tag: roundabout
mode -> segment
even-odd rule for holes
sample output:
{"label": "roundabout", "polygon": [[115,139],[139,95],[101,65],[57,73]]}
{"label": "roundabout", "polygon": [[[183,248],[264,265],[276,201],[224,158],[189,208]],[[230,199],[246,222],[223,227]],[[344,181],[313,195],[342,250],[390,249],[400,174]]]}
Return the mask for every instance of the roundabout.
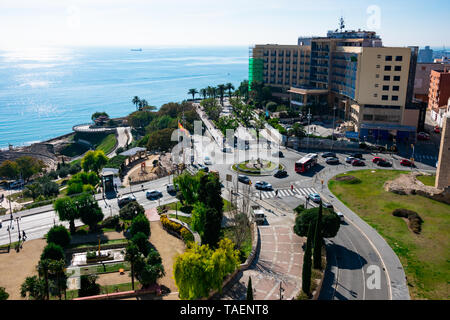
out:
{"label": "roundabout", "polygon": [[259,160],[249,160],[238,163],[232,166],[232,170],[239,173],[250,175],[261,175],[259,176],[272,175],[276,171],[284,169],[283,165],[272,161],[257,159]]}

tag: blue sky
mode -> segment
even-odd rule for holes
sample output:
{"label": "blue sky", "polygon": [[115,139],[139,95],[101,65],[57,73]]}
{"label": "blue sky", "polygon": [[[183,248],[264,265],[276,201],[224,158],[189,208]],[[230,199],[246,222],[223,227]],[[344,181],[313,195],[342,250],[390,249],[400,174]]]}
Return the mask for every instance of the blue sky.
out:
{"label": "blue sky", "polygon": [[450,46],[450,20],[446,16],[450,11],[450,0],[398,0],[394,1],[328,0],[229,0],[225,1],[203,0],[0,0],[0,47],[37,46],[170,46],[247,45],[266,43],[295,44],[298,36],[323,35],[329,30],[337,28],[339,16],[344,15],[347,29],[371,29],[378,32],[387,46],[428,45],[435,47]]}

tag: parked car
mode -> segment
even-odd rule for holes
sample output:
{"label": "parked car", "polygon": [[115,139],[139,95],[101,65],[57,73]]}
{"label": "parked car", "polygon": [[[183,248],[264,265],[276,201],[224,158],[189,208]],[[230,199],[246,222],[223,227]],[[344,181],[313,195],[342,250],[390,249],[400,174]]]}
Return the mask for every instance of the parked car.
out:
{"label": "parked car", "polygon": [[385,160],[383,158],[379,157],[374,157],[372,160],[373,163],[377,163],[382,160]]}
{"label": "parked car", "polygon": [[255,188],[259,190],[271,190],[273,189],[271,184],[270,184],[266,182],[257,181],[255,184]]}
{"label": "parked car", "polygon": [[388,161],[385,159],[383,159],[379,161],[378,160],[377,165],[380,166],[385,167],[389,167],[393,165]]}
{"label": "parked car", "polygon": [[326,163],[329,164],[339,164],[339,159],[336,157],[330,157],[332,158],[327,158]]}
{"label": "parked car", "polygon": [[278,170],[274,175],[274,177],[281,178],[288,176],[287,172],[284,170]]}
{"label": "parked car", "polygon": [[356,159],[355,159],[351,162],[352,166],[365,166],[365,164],[362,160]]}
{"label": "parked car", "polygon": [[306,197],[314,202],[319,203],[321,200],[321,198],[319,194],[315,193],[312,193],[306,196]]}
{"label": "parked car", "polygon": [[212,162],[210,158],[211,157],[205,156],[204,160],[204,164],[207,165],[212,165]]}
{"label": "parked car", "polygon": [[341,222],[344,222],[344,217],[343,213],[339,212],[336,212],[336,213],[340,219]]}
{"label": "parked car", "polygon": [[245,184],[249,184],[251,180],[250,179],[248,176],[242,175],[238,175],[238,181],[243,183]]}
{"label": "parked car", "polygon": [[364,159],[362,154],[360,153],[353,153],[349,156],[360,159]]}
{"label": "parked car", "polygon": [[322,157],[325,158],[336,158],[336,154],[332,152],[326,152],[322,154]]}
{"label": "parked car", "polygon": [[179,191],[179,189],[178,185],[170,184],[168,184],[167,187],[167,191],[169,194],[173,194]]}
{"label": "parked car", "polygon": [[417,139],[420,140],[430,140],[430,135],[427,133],[423,132],[419,132],[417,135]]}
{"label": "parked car", "polygon": [[358,160],[355,158],[350,156],[348,157],[347,157],[345,161],[348,163],[352,163],[354,159],[355,160]]}
{"label": "parked car", "polygon": [[133,201],[136,201],[136,197],[132,195],[125,195],[123,196],[118,198],[118,206],[121,208],[129,203]]}
{"label": "parked car", "polygon": [[159,198],[163,196],[161,192],[156,190],[148,190],[146,193],[146,197],[149,199],[154,199]]}
{"label": "parked car", "polygon": [[9,187],[12,189],[14,189],[18,187],[20,187],[24,185],[24,181],[22,180],[19,180],[15,181],[11,183],[10,183]]}
{"label": "parked car", "polygon": [[400,162],[400,165],[405,166],[414,166],[412,162],[410,160],[406,159],[402,159]]}

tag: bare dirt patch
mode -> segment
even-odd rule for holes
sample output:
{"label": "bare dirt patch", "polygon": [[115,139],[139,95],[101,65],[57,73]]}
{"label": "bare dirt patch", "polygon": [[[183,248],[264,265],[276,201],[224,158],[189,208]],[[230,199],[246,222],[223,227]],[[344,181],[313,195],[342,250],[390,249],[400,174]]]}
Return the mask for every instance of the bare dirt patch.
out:
{"label": "bare dirt patch", "polygon": [[28,240],[24,243],[22,248],[18,253],[13,249],[8,253],[4,253],[0,254],[0,286],[5,288],[5,289],[9,294],[9,300],[21,300],[25,299],[20,296],[20,288],[26,277],[30,276],[37,275],[36,267],[39,261],[42,252],[47,243],[45,239]]}

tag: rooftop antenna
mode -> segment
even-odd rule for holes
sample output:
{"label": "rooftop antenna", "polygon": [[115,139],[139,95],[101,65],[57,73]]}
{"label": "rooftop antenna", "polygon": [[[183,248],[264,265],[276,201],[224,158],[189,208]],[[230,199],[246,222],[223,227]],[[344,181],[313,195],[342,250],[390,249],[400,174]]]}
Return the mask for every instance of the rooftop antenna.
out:
{"label": "rooftop antenna", "polygon": [[343,16],[342,15],[339,21],[339,27],[341,33],[345,27]]}

